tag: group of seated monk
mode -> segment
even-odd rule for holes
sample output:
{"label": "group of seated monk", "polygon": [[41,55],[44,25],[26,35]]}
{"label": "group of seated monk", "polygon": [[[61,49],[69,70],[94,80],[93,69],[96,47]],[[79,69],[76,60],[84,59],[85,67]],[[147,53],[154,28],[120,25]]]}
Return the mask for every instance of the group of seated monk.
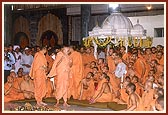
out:
{"label": "group of seated monk", "polygon": [[[135,48],[131,51],[125,54],[125,47],[121,47],[120,50],[115,50],[112,48],[108,51],[105,59],[103,58],[95,59],[93,52],[93,48],[86,48],[85,52],[81,48],[80,54],[82,57],[82,66],[81,68],[82,72],[79,82],[72,82],[76,84],[74,91],[76,91],[72,93],[68,97],[69,99],[72,95],[72,98],[80,100],[87,100],[90,104],[98,102],[115,102],[119,104],[127,104],[127,109],[125,110],[132,111],[138,110],[142,111],[146,111],[163,110],[164,104],[164,74],[163,51],[160,47],[154,48],[155,52],[152,48],[146,48],[144,52],[140,50]],[[17,74],[12,70],[5,84],[4,97],[5,102],[8,102],[14,100],[26,99],[30,99],[34,98],[34,85],[33,81],[28,74],[22,74],[22,69],[19,69]],[[47,87],[47,92],[45,97],[54,97],[56,92],[55,85],[48,77],[46,81]],[[52,66],[53,60],[50,60],[49,64],[51,68]],[[79,76],[73,75],[74,79]],[[74,70],[80,68],[73,68],[73,72]]]}
{"label": "group of seated monk", "polygon": [[7,81],[4,86],[4,101],[7,102],[14,100],[29,99],[34,98],[34,84],[32,80],[30,78],[28,74],[24,74],[24,76],[20,70],[22,69],[19,69],[17,76],[16,73],[13,71],[11,71],[9,76],[7,77]]}

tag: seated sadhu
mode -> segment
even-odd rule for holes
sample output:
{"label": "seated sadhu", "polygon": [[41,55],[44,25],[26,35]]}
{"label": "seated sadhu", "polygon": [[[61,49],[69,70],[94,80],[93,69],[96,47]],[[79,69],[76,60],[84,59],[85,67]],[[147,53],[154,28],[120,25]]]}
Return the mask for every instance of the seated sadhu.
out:
{"label": "seated sadhu", "polygon": [[92,72],[89,72],[86,77],[82,79],[79,85],[79,98],[77,99],[82,100],[90,100],[90,99],[94,94],[94,85],[93,76],[94,76]]}
{"label": "seated sadhu", "polygon": [[129,83],[126,88],[126,93],[128,94],[127,109],[124,110],[127,111],[137,111],[141,110],[141,99],[139,95],[135,93],[136,89],[136,88],[135,84],[131,83]]}
{"label": "seated sadhu", "polygon": [[148,111],[152,109],[150,107],[152,106],[150,106],[152,102],[154,99],[153,95],[154,95],[153,83],[150,81],[146,81],[144,88],[144,91],[142,95],[142,105],[143,103],[142,108],[143,111]]}
{"label": "seated sadhu", "polygon": [[34,98],[34,84],[32,80],[31,80],[29,75],[27,74],[26,73],[23,77],[23,80],[20,85],[21,90],[23,93],[25,98],[28,99]]}
{"label": "seated sadhu", "polygon": [[103,77],[101,85],[99,83],[98,86],[99,88],[98,89],[93,97],[90,101],[90,105],[91,103],[100,102],[112,102],[112,96],[113,92],[112,87],[110,81],[110,77],[106,75],[108,74],[104,73],[100,76]]}
{"label": "seated sadhu", "polygon": [[14,78],[12,76],[8,76],[7,81],[4,86],[4,102],[7,102],[15,100],[20,100],[24,99],[24,96],[20,89],[19,90],[16,86],[15,88]]}
{"label": "seated sadhu", "polygon": [[120,95],[118,100],[117,98],[113,101],[115,101],[119,104],[127,104],[128,103],[128,99],[129,97],[127,93],[126,94],[126,89],[127,85],[131,82],[125,80],[122,85],[122,87],[119,91]]}

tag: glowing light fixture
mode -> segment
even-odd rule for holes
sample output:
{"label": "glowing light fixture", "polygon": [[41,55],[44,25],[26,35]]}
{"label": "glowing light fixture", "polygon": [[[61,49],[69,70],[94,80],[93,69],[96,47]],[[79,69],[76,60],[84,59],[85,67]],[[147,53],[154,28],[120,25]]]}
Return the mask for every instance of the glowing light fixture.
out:
{"label": "glowing light fixture", "polygon": [[11,9],[13,12],[13,5],[11,5]]}
{"label": "glowing light fixture", "polygon": [[112,4],[108,4],[110,5],[108,6],[114,10],[118,7],[119,7],[119,4],[114,3],[110,3]]}
{"label": "glowing light fixture", "polygon": [[24,10],[20,8],[18,9],[17,10],[21,11],[19,10]]}
{"label": "glowing light fixture", "polygon": [[152,8],[152,5],[148,5],[145,7],[149,10],[153,9]]}

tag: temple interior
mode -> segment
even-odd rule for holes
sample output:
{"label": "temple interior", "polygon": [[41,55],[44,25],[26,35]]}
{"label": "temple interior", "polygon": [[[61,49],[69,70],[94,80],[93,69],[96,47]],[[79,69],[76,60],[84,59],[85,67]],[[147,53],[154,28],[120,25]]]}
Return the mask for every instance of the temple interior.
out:
{"label": "temple interior", "polygon": [[[118,111],[116,112],[125,111],[133,111],[138,110],[137,104],[135,109],[131,109],[130,104],[125,98],[131,94],[127,95],[128,91],[123,91],[124,83],[130,82],[132,83],[137,78],[138,86],[136,83],[136,87],[139,91],[136,92],[142,101],[142,105],[151,105],[143,107],[142,111],[150,111],[167,110],[163,106],[163,102],[155,101],[159,98],[162,97],[165,92],[165,66],[164,61],[166,45],[165,46],[166,37],[165,33],[166,25],[166,4],[163,2],[150,2],[150,4],[146,3],[126,2],[106,2],[102,3],[98,2],[92,3],[87,2],[85,3],[59,3],[56,2],[34,3],[5,2],[2,4],[3,8],[2,21],[3,29],[2,38],[4,50],[3,53],[4,57],[4,74],[2,87],[7,87],[6,84],[10,81],[7,76],[19,76],[19,69],[23,71],[23,76],[29,75],[30,70],[36,52],[40,51],[39,47],[48,46],[48,59],[57,59],[57,55],[63,46],[67,46],[69,47],[74,46],[80,54],[82,59],[83,76],[78,83],[81,83],[83,79],[87,78],[89,72],[94,74],[95,69],[99,69],[100,76],[108,76],[115,81],[111,81],[113,92],[113,101],[111,101],[101,98],[102,100],[97,99],[100,93],[93,102],[92,97],[88,102],[88,97],[84,99],[76,96],[78,93],[76,89],[79,89],[75,77],[72,85],[73,89],[68,89],[69,91],[73,90],[71,95],[68,99],[68,102],[71,106],[66,109],[62,106],[58,108],[54,106],[56,101],[55,97],[57,90],[51,89],[52,95],[47,94],[43,98],[44,102],[49,106],[35,107],[36,101],[36,96],[31,98],[21,98],[20,94],[16,93],[19,96],[15,99],[10,97],[10,90],[4,89],[2,104],[5,112],[14,111],[12,112],[25,111],[59,111],[63,112],[67,111],[71,112],[80,111],[86,112],[87,111],[106,111],[111,112]],[[125,73],[123,73],[119,81],[116,73],[117,69],[112,70],[112,66],[118,67],[120,63],[125,64],[121,67],[125,67]],[[58,88],[54,77],[52,80],[47,78],[47,87],[51,86],[54,88]],[[32,54],[32,59],[22,59],[23,55],[28,49],[31,56]],[[12,53],[14,56],[15,63],[5,65],[5,62],[9,61]],[[73,60],[74,59],[73,63],[80,63],[80,58],[76,59],[74,54]],[[110,76],[103,73],[107,73],[103,68],[107,68],[111,71]],[[150,87],[152,82],[152,90],[149,88],[152,93],[148,94],[146,87]],[[128,56],[129,57],[123,58],[124,54],[121,50],[123,49]],[[56,52],[54,58],[51,56],[53,48]],[[97,86],[99,79],[94,83],[95,91],[98,86]],[[23,91],[21,87],[22,82],[18,80],[20,89],[17,90]],[[24,69],[25,65],[30,62],[28,70]],[[101,96],[107,95],[105,88]],[[116,59],[110,57],[113,53],[116,55]],[[14,53],[17,48],[20,53],[14,54]],[[79,70],[80,66],[76,66],[76,71]],[[138,57],[134,59],[133,57],[137,53]],[[93,63],[96,67],[90,69]],[[88,83],[83,83],[82,89]],[[91,92],[87,92],[85,96],[89,95]],[[131,63],[134,67],[131,71]],[[59,102],[63,105],[63,99]],[[156,107],[156,102],[160,104],[160,105]],[[13,52],[11,53],[8,57],[8,52]],[[143,101],[149,99],[150,102]],[[75,76],[79,75],[80,70]],[[49,84],[50,81],[55,85]],[[48,66],[51,64],[47,61]],[[12,51],[10,51],[10,47],[12,47]],[[86,51],[90,49],[90,53]],[[113,50],[111,55],[109,52]],[[22,60],[24,64],[20,64]],[[152,100],[148,98],[152,96]],[[101,66],[101,59],[103,63]],[[84,89],[79,91],[82,92]]]}

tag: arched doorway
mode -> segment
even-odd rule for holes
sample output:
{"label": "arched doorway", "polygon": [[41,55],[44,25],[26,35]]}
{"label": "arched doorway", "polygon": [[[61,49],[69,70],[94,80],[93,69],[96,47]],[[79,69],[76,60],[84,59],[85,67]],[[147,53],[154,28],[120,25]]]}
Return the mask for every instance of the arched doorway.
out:
{"label": "arched doorway", "polygon": [[41,41],[42,45],[45,45],[53,47],[58,44],[58,39],[57,35],[52,31],[48,30],[44,32],[41,37]]}
{"label": "arched doorway", "polygon": [[18,45],[22,48],[24,48],[29,45],[29,40],[27,35],[23,32],[19,32],[15,34],[14,40],[14,44],[17,45]]}
{"label": "arched doorway", "polygon": [[49,30],[55,33],[58,39],[57,41],[59,42],[56,44],[62,45],[63,43],[63,33],[61,20],[56,16],[54,14],[48,13],[48,14],[42,17],[41,18],[39,22],[38,23],[38,27],[37,40],[36,40],[38,45],[41,45],[41,42],[42,34]]}

